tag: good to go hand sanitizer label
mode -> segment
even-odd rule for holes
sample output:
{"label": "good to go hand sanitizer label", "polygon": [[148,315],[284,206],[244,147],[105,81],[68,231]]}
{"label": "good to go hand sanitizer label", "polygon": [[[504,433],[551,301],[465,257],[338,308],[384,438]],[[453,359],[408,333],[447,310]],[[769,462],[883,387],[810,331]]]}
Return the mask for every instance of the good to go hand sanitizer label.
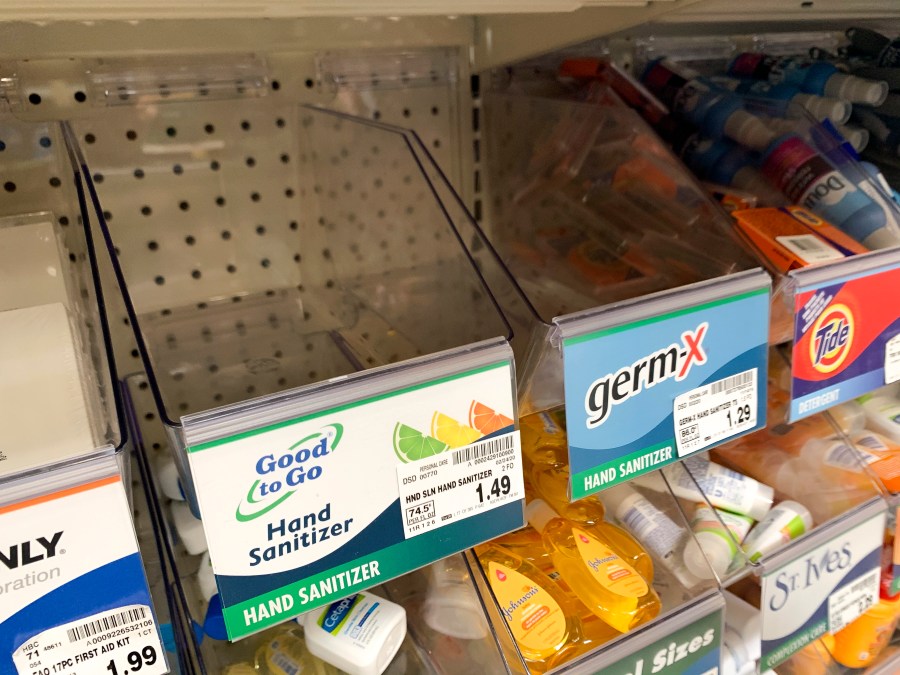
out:
{"label": "good to go hand sanitizer label", "polygon": [[5,674],[124,675],[131,672],[152,675],[168,672],[132,523],[132,513],[119,476],[115,475],[0,507],[0,672]]}
{"label": "good to go hand sanitizer label", "polygon": [[572,498],[577,499],[654,470],[679,459],[765,425],[766,374],[768,331],[769,289],[767,280],[765,286],[657,315],[563,338],[564,380]]}
{"label": "good to go hand sanitizer label", "polygon": [[519,436],[514,424],[515,404],[511,361],[502,361],[189,447],[189,458],[229,637],[233,640],[345,597],[522,526],[524,491]]}

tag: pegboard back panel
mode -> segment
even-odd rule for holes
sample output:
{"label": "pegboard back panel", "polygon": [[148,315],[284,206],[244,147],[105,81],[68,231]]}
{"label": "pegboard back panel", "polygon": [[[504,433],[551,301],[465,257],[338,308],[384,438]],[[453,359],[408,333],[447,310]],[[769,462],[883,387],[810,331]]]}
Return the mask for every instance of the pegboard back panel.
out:
{"label": "pegboard back panel", "polygon": [[[364,120],[266,99],[120,107],[75,125],[140,323],[169,421],[182,415],[509,333],[484,285],[474,271],[406,132]],[[156,267],[171,247],[177,271],[163,276]],[[99,142],[101,127],[108,141]]]}

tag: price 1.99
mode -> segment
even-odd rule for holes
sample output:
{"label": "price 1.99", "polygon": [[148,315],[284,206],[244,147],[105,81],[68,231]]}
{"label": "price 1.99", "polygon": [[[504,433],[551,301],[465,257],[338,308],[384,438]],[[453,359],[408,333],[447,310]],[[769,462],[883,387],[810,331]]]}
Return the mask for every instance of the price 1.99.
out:
{"label": "price 1.99", "polygon": [[479,498],[479,503],[483,503],[487,500],[499,498],[510,493],[511,489],[511,481],[509,475],[504,475],[499,478],[494,478],[489,489],[485,492],[484,483],[479,483],[475,489]]}
{"label": "price 1.99", "polygon": [[110,660],[106,669],[113,675],[125,675],[138,672],[145,666],[151,666],[156,663],[158,657],[156,650],[151,644],[138,651],[132,651],[126,657],[128,668],[120,669],[114,659]]}

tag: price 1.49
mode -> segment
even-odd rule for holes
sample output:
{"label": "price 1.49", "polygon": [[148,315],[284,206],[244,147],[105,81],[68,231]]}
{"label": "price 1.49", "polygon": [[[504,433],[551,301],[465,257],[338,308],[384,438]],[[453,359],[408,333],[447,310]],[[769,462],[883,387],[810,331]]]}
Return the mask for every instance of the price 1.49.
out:
{"label": "price 1.49", "polygon": [[110,660],[107,666],[107,670],[113,675],[125,675],[139,671],[145,666],[152,666],[157,660],[157,654],[156,650],[151,644],[138,651],[133,651],[128,654],[126,658],[129,668],[121,670],[120,671],[114,659]]}
{"label": "price 1.49", "polygon": [[504,475],[499,478],[494,478],[487,493],[484,490],[484,483],[479,483],[475,488],[479,498],[479,503],[483,503],[486,500],[501,498],[501,496],[509,494],[511,490],[511,481],[509,475]]}

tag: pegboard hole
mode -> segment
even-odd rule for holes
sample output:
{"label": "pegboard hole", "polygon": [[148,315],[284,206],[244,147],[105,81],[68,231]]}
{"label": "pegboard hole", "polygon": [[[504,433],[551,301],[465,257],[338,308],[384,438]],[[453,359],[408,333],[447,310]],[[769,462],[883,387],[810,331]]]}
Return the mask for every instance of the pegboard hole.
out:
{"label": "pegboard hole", "polygon": [[231,264],[230,264],[226,266],[226,271],[231,274],[236,273],[237,269],[235,265]]}
{"label": "pegboard hole", "polygon": [[133,174],[136,179],[140,179],[144,178],[145,174],[145,172],[141,169],[139,168],[134,170]]}
{"label": "pegboard hole", "polygon": [[182,165],[175,163],[172,168],[174,174],[177,175],[182,175],[184,171]]}
{"label": "pegboard hole", "polygon": [[158,250],[159,246],[157,242],[155,241],[149,241],[147,245],[148,249],[152,251],[154,251]]}
{"label": "pegboard hole", "polygon": [[311,89],[314,87],[314,83],[313,79],[309,78],[307,78],[304,83],[306,87],[306,88]]}
{"label": "pegboard hole", "polygon": [[289,163],[290,159],[289,155],[287,154],[282,154],[280,157],[281,162],[287,164],[285,163]]}
{"label": "pegboard hole", "polygon": [[17,187],[15,183],[11,181],[8,181],[4,183],[4,188],[7,192],[11,193],[16,191]]}
{"label": "pegboard hole", "polygon": [[104,182],[104,178],[105,179],[104,175],[100,173],[96,173],[93,177],[94,182],[99,184]]}
{"label": "pegboard hole", "polygon": [[220,168],[220,164],[218,161],[214,160],[210,162],[210,169],[214,171],[218,171]]}
{"label": "pegboard hole", "polygon": [[215,132],[215,128],[213,124],[205,124],[204,129],[205,133],[209,134],[213,134]]}
{"label": "pegboard hole", "polygon": [[231,239],[231,232],[228,230],[223,230],[221,233],[221,238],[226,241]]}
{"label": "pegboard hole", "polygon": [[193,246],[196,242],[196,240],[194,236],[188,235],[185,239],[185,243],[189,246]]}
{"label": "pegboard hole", "polygon": [[161,286],[165,284],[165,277],[161,275],[157,275],[154,280],[157,285]]}
{"label": "pegboard hole", "polygon": [[42,99],[40,95],[36,93],[31,93],[28,97],[28,101],[33,105],[41,105]]}
{"label": "pegboard hole", "polygon": [[259,224],[256,228],[256,233],[261,236],[265,234],[266,230],[265,226]]}
{"label": "pegboard hole", "polygon": [[185,201],[181,201],[179,204],[179,209],[183,211],[187,211],[191,208],[189,202]]}
{"label": "pegboard hole", "polygon": [[215,202],[218,206],[222,207],[226,204],[226,200],[223,196],[220,196],[216,197]]}
{"label": "pegboard hole", "polygon": [[408,108],[404,108],[402,112],[403,117],[408,118],[411,116],[411,112]]}
{"label": "pegboard hole", "polygon": [[52,143],[50,138],[46,136],[44,136],[39,139],[39,143],[43,148],[47,148],[51,147]]}
{"label": "pegboard hole", "polygon": [[260,261],[261,266],[264,268],[269,268],[271,264],[271,261],[267,258],[265,258]]}
{"label": "pegboard hole", "polygon": [[251,200],[255,202],[259,202],[261,200],[261,196],[258,192],[255,192],[251,193]]}
{"label": "pegboard hole", "polygon": [[150,216],[152,213],[152,209],[149,205],[146,205],[142,206],[141,211],[142,215],[146,216]]}
{"label": "pegboard hole", "polygon": [[197,280],[201,278],[202,274],[200,270],[194,269],[196,270],[192,270],[191,275],[193,279]]}
{"label": "pegboard hole", "polygon": [[58,220],[59,224],[64,227],[68,226],[69,224],[69,218],[66,216],[61,216]]}
{"label": "pegboard hole", "polygon": [[177,134],[177,129],[171,126],[166,129],[166,133],[168,137],[175,137]]}
{"label": "pegboard hole", "polygon": [[212,365],[208,366],[208,371],[213,374],[219,371],[219,366],[215,364],[210,364]]}
{"label": "pegboard hole", "polygon": [[277,92],[280,88],[280,82],[277,80],[273,80],[271,83],[271,88]]}
{"label": "pegboard hole", "polygon": [[286,198],[293,198],[295,194],[294,190],[290,188],[286,188],[284,192]]}
{"label": "pegboard hole", "polygon": [[4,151],[6,149],[6,145],[5,142],[1,141],[0,142],[0,152]]}
{"label": "pegboard hole", "polygon": [[244,131],[248,131],[251,129],[251,125],[249,121],[245,120],[243,120],[240,125],[241,127]]}
{"label": "pegboard hole", "polygon": [[282,118],[277,118],[276,121],[276,126],[279,128],[284,128],[286,123],[284,119]]}
{"label": "pegboard hole", "polygon": [[245,161],[246,165],[250,168],[254,168],[256,164],[256,160],[252,157],[247,157]]}
{"label": "pegboard hole", "polygon": [[51,187],[57,188],[61,186],[61,180],[57,177],[51,177],[48,182]]}
{"label": "pegboard hole", "polygon": [[85,92],[81,91],[76,91],[74,94],[74,98],[76,102],[81,103],[85,102],[87,98]]}
{"label": "pegboard hole", "polygon": [[289,228],[294,231],[298,230],[299,225],[297,221],[291,221],[289,224]]}
{"label": "pegboard hole", "polygon": [[136,131],[132,130],[128,130],[126,133],[126,138],[129,140],[136,140],[137,136],[137,135]]}
{"label": "pegboard hole", "polygon": [[374,120],[380,120],[381,116],[381,112],[377,110],[375,111],[374,111],[372,115]]}
{"label": "pegboard hole", "polygon": [[84,136],[84,139],[87,144],[91,144],[95,143],[96,139],[95,135],[91,133],[89,133]]}

